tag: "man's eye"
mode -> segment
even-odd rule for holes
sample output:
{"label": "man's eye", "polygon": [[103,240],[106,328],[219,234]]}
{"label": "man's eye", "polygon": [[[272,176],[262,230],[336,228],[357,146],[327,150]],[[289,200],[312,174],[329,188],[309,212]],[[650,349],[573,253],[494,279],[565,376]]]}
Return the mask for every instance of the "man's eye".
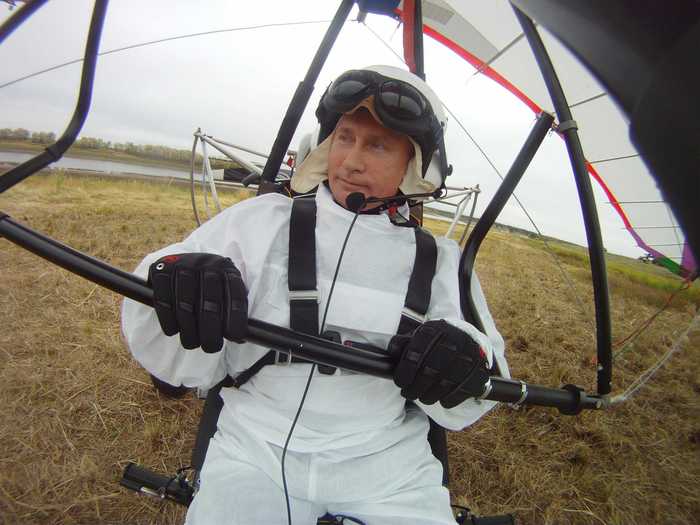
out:
{"label": "man's eye", "polygon": [[385,143],[381,142],[377,141],[379,142],[375,142],[371,143],[371,146],[373,149],[382,151],[386,149],[386,147]]}
{"label": "man's eye", "polygon": [[350,135],[348,134],[339,133],[336,138],[341,142],[346,143],[352,142],[351,141],[352,139]]}

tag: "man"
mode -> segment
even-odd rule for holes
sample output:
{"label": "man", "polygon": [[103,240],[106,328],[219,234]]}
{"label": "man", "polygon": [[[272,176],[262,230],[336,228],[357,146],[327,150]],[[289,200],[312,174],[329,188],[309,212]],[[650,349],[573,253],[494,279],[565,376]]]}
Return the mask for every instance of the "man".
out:
{"label": "man", "polygon": [[[231,375],[236,386],[221,388],[224,405],[202,469],[200,489],[189,509],[187,523],[287,524],[286,503],[288,498],[293,523],[314,524],[321,515],[350,516],[364,524],[453,524],[448,492],[442,485],[442,466],[432,455],[427,441],[428,415],[445,428],[462,429],[491,409],[492,402],[474,400],[485,391],[489,368],[497,358],[501,371],[507,373],[502,340],[495,328],[477,281],[472,290],[488,334],[483,334],[461,319],[457,271],[460,253],[455,243],[400,224],[409,211],[395,196],[424,195],[439,189],[445,177],[437,152],[445,122],[439,102],[425,82],[401,69],[378,66],[342,74],[326,91],[319,106],[320,142],[309,154],[292,179],[291,189],[301,194],[317,188],[315,196],[292,199],[274,193],[244,201],[220,213],[183,240],[146,257],[135,272],[148,276],[154,289],[155,311],[126,299],[123,308],[123,332],[133,354],[154,376],[173,385],[210,387]],[[392,381],[287,359],[244,341],[246,316],[312,333],[336,332],[342,341],[393,349],[400,357]]]}

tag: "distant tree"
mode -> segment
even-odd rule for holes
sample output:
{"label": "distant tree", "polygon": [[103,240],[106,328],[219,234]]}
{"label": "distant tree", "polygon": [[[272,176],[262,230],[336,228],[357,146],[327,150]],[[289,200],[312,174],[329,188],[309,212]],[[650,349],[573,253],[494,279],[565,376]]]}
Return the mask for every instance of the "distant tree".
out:
{"label": "distant tree", "polygon": [[18,128],[12,129],[8,128],[0,129],[0,138],[4,139],[15,140],[28,140],[32,134],[29,131],[23,128]]}
{"label": "distant tree", "polygon": [[55,133],[51,132],[31,132],[31,142],[39,144],[50,144],[55,142],[56,138]]}
{"label": "distant tree", "polygon": [[16,128],[14,131],[14,138],[18,140],[28,140],[30,137],[30,131],[23,128]]}
{"label": "distant tree", "polygon": [[[181,163],[189,163],[191,159],[191,150],[174,148],[162,145],[155,145],[149,144],[143,145],[130,142],[123,143],[107,141],[98,137],[81,136],[73,145],[78,148],[95,150],[108,149],[129,154],[137,157],[160,160],[164,160]],[[0,128],[0,139],[11,140],[29,140],[36,144],[50,144],[56,141],[56,134],[52,132],[34,132],[21,128]],[[199,153],[195,153],[195,165],[201,165],[203,156]]]}

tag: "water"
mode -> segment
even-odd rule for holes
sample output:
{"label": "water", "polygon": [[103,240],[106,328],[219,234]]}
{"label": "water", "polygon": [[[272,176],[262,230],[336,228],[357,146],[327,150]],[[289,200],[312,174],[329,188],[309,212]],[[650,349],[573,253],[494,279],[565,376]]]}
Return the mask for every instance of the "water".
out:
{"label": "water", "polygon": [[[190,175],[189,171],[157,167],[144,166],[136,164],[130,164],[111,161],[90,159],[84,159],[69,157],[64,157],[51,165],[67,169],[80,169],[119,174],[130,173],[153,176],[164,177],[185,178],[189,179]],[[0,162],[22,163],[36,155],[35,153],[16,152],[8,151],[0,151]]]}

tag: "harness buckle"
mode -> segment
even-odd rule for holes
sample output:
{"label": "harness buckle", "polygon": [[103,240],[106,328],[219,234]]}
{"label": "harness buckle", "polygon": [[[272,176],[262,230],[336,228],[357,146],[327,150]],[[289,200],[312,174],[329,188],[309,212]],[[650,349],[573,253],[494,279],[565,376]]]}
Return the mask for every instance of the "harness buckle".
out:
{"label": "harness buckle", "polygon": [[289,301],[301,301],[312,300],[319,304],[319,294],[317,288],[312,290],[289,290]]}
{"label": "harness buckle", "polygon": [[290,366],[292,363],[292,358],[291,354],[287,354],[283,352],[277,351],[275,353],[274,365]]}
{"label": "harness buckle", "polygon": [[426,316],[406,306],[404,306],[402,310],[402,315],[407,317],[412,320],[418,323],[422,324],[426,322]]}

